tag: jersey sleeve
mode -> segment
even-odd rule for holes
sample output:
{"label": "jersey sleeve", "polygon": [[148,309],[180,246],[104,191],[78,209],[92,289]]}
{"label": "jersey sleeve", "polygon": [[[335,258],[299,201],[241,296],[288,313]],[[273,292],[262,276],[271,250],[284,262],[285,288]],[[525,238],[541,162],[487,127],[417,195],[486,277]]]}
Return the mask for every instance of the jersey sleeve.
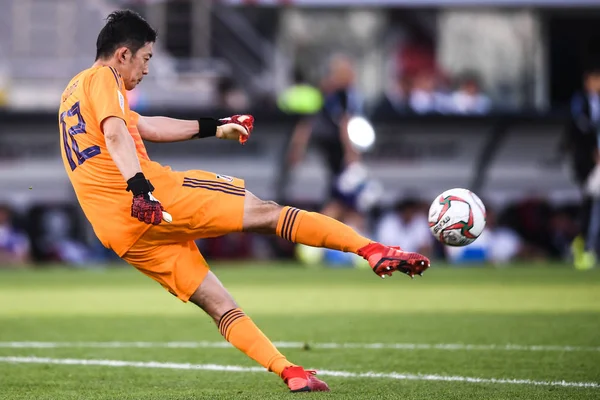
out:
{"label": "jersey sleeve", "polygon": [[125,111],[125,99],[123,94],[120,89],[121,86],[118,73],[112,67],[103,67],[92,77],[89,87],[89,99],[94,113],[100,126],[104,120],[110,117],[117,117],[123,119],[126,124],[129,125]]}
{"label": "jersey sleeve", "polygon": [[137,126],[139,122],[140,116],[141,115],[131,110],[129,112],[129,121],[131,125]]}

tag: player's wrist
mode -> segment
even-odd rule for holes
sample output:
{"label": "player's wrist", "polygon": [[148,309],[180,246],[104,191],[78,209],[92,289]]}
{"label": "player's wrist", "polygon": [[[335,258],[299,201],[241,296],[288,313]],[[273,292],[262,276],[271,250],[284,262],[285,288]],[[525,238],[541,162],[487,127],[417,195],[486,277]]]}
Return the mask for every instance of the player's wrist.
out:
{"label": "player's wrist", "polygon": [[199,132],[192,136],[192,139],[200,138],[213,137],[217,136],[218,126],[221,125],[220,121],[213,118],[199,118],[198,120],[199,128]]}
{"label": "player's wrist", "polygon": [[132,192],[133,196],[146,195],[154,190],[152,184],[146,178],[142,172],[138,172],[131,178],[127,182],[127,186],[126,190]]}

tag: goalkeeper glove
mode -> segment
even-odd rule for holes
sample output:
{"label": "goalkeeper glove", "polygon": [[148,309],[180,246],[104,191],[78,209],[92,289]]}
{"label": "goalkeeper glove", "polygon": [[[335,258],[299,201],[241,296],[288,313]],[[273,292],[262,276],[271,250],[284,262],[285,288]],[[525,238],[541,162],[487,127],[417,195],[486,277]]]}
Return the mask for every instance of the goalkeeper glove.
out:
{"label": "goalkeeper glove", "polygon": [[[219,119],[218,121],[220,128],[217,133],[217,136],[224,139],[237,139],[240,144],[245,144],[249,138],[253,129],[254,119],[253,115],[235,115],[230,117]],[[243,130],[239,128],[240,126]]]}
{"label": "goalkeeper glove", "polygon": [[250,115],[236,115],[216,120],[212,118],[202,118],[198,119],[199,127],[199,132],[191,138],[203,138],[216,136],[221,139],[238,140],[241,144],[245,144],[249,137],[253,129],[254,117]]}
{"label": "goalkeeper glove", "polygon": [[133,195],[133,199],[131,209],[131,216],[147,224],[151,224],[156,225],[160,224],[163,217],[163,208],[159,201],[151,194],[154,189],[150,181],[145,178],[144,173],[138,173],[127,181],[127,191],[131,191]]}

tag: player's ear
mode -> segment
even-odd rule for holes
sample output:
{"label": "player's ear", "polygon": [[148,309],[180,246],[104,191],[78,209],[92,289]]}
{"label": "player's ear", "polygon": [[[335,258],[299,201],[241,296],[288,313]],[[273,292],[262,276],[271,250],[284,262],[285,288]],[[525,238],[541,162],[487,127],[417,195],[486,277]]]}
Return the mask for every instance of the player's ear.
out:
{"label": "player's ear", "polygon": [[126,47],[120,47],[116,52],[117,60],[120,62],[126,62],[129,56],[130,50]]}

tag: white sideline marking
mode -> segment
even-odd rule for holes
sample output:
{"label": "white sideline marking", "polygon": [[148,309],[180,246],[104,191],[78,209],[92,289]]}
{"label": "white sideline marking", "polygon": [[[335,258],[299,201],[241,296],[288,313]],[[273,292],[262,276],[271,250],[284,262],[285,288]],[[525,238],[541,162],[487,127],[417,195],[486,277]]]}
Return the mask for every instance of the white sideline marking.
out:
{"label": "white sideline marking", "polygon": [[[160,362],[143,362],[116,360],[86,359],[65,359],[30,357],[0,357],[0,362],[15,363],[73,365],[119,367],[150,368],[192,370],[200,370],[234,372],[267,372],[263,367],[246,367],[233,365],[199,364]],[[509,384],[543,386],[593,388],[600,388],[600,383],[594,382],[545,381],[538,381],[526,379],[510,379],[482,378],[458,376],[449,376],[429,374],[385,373],[369,372],[359,373],[344,371],[320,370],[319,374],[323,376],[330,376],[348,378],[378,378],[400,380],[411,380],[476,383],[493,384]]]}
{"label": "white sideline marking", "polygon": [[[467,344],[427,344],[405,343],[308,343],[309,348],[324,349],[387,349],[412,350],[485,351],[546,351],[569,352],[600,352],[600,347],[540,345],[524,345],[508,344],[504,345],[494,344],[485,345]],[[225,341],[212,342],[208,341],[190,342],[104,342],[46,342],[29,341],[25,342],[0,342],[0,348],[218,348],[232,348],[229,343]],[[300,342],[274,342],[275,346],[281,348],[304,348],[307,344]]]}

